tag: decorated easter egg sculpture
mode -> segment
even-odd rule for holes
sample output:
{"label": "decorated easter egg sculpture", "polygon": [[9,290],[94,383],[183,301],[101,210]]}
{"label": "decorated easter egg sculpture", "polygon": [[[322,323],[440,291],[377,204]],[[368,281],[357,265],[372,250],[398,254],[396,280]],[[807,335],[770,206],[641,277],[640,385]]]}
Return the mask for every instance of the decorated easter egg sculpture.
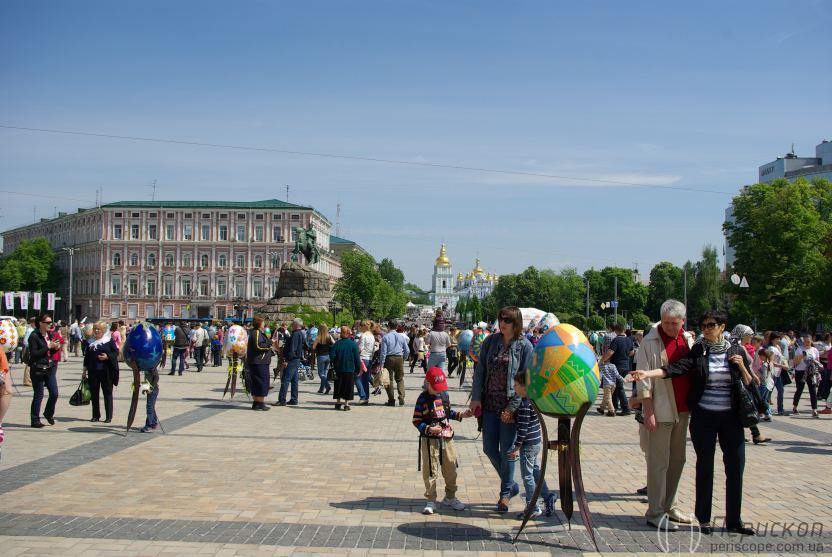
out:
{"label": "decorated easter egg sculpture", "polygon": [[125,359],[129,362],[135,362],[138,368],[142,370],[152,370],[157,366],[161,360],[162,352],[162,343],[161,338],[156,328],[152,324],[145,322],[136,324],[126,337],[123,350]]}
{"label": "decorated easter egg sculpture", "polygon": [[3,319],[5,320],[0,321],[0,348],[5,352],[11,352],[18,346],[18,333],[16,327],[11,320]]}
{"label": "decorated easter egg sculpture", "polygon": [[468,353],[473,337],[473,332],[469,329],[467,329],[462,331],[459,335],[457,340],[458,344],[458,349],[463,353]]}
{"label": "decorated easter egg sculpture", "polygon": [[529,367],[530,381],[528,391],[530,400],[534,401],[540,411],[545,414],[561,417],[575,416],[582,405],[596,400],[600,384],[600,374],[595,354],[584,334],[572,325],[561,323],[552,327],[540,339],[535,349]]}
{"label": "decorated easter egg sculpture", "polygon": [[85,338],[89,339],[93,338],[94,331],[93,330],[93,324],[91,323],[86,323],[82,329],[82,333]]}
{"label": "decorated easter egg sculpture", "polygon": [[225,349],[227,353],[242,356],[246,353],[247,348],[248,336],[247,331],[241,325],[233,325],[228,328],[225,340]]}

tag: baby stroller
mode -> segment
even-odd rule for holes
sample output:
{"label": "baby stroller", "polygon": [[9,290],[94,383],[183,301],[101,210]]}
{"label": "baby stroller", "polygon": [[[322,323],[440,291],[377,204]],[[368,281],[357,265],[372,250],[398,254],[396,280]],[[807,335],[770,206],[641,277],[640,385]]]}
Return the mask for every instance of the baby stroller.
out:
{"label": "baby stroller", "polygon": [[314,380],[314,375],[310,365],[307,361],[301,360],[298,370],[298,379],[301,381]]}

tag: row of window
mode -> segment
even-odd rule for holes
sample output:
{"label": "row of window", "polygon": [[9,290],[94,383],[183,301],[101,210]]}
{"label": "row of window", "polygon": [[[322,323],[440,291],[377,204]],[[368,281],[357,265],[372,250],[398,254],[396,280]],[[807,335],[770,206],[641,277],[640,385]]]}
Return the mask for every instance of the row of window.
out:
{"label": "row of window", "polygon": [[[174,317],[174,304],[165,304],[161,306],[162,314],[157,317],[155,304],[146,304],[144,308],[144,316],[149,319],[160,317],[170,319]],[[139,315],[139,304],[131,303],[127,305],[127,317],[130,319],[138,319]],[[110,303],[110,318],[117,319],[122,317],[121,310],[123,304],[117,303]],[[197,318],[196,312],[186,305],[180,305],[180,316],[184,318],[190,317]],[[215,318],[221,320],[226,318],[227,306],[216,306],[215,311]]]}
{"label": "row of window", "polygon": [[[235,213],[236,220],[246,220],[248,214],[244,213]],[[195,218],[195,213],[191,212],[185,212],[182,217],[187,220]],[[199,214],[203,220],[212,218],[212,213],[203,212]],[[227,220],[229,217],[229,213],[218,213],[217,217],[221,220]],[[272,213],[272,220],[282,220],[283,216],[281,213]],[[172,219],[176,218],[176,212],[165,212],[165,218]],[[265,215],[262,213],[256,213],[253,220],[265,220]],[[126,216],[126,212],[114,212],[114,218],[122,218]],[[130,212],[129,215],[132,218],[141,218],[141,212]],[[301,216],[298,214],[290,214],[290,220],[300,220]],[[147,218],[157,218],[157,212],[149,212]]]}
{"label": "row of window", "polygon": [[[191,277],[180,277],[178,291],[174,289],[175,283],[173,277],[166,277],[162,280],[161,295],[166,296],[181,296],[186,297],[191,295],[225,297],[230,294],[236,296],[247,296],[245,278],[237,278],[230,285],[226,280],[221,278],[217,279],[215,289],[211,288],[208,279],[200,279],[194,289]],[[140,293],[139,279],[131,276],[122,286],[122,278],[114,275],[111,279],[111,295],[143,295],[151,297],[158,295],[156,278],[146,278],[143,289]],[[255,298],[264,298],[264,281],[256,279],[252,281],[251,296]],[[273,292],[277,286],[277,279],[270,281]]]}
{"label": "row of window", "polygon": [[[228,268],[229,256],[223,253],[217,256],[217,268]],[[234,261],[236,268],[246,268],[246,254],[236,254]],[[252,258],[253,268],[258,269],[263,268],[264,260],[264,256],[256,253]],[[164,265],[168,267],[175,267],[175,257],[174,253],[169,252],[164,254]],[[269,257],[269,262],[270,268],[275,269],[280,267],[281,259],[279,255],[274,254]],[[210,264],[210,258],[209,254],[201,254],[199,257],[199,264],[200,268],[208,268]],[[191,267],[193,263],[192,256],[189,252],[182,254],[182,267]],[[112,267],[118,267],[122,266],[122,257],[120,252],[114,252],[112,255]],[[154,268],[157,264],[157,257],[155,253],[148,253],[146,257],[146,265]],[[129,265],[135,267],[139,265],[139,253],[131,253],[129,257]]]}
{"label": "row of window", "polygon": [[[125,233],[129,234],[129,240],[141,240],[141,225],[132,223],[126,231],[122,224],[113,224],[112,235],[113,240],[121,240],[125,238]],[[249,236],[247,224],[236,225],[234,239],[241,242],[248,241]],[[201,224],[197,229],[199,241],[211,241],[211,224]],[[193,224],[183,224],[181,231],[181,238],[185,241],[192,241],[195,237]],[[263,225],[255,225],[253,230],[252,241],[257,242],[265,242],[265,230]],[[164,239],[170,241],[176,240],[177,227],[173,224],[166,224],[164,228]],[[229,225],[218,225],[217,241],[229,241]],[[159,233],[157,224],[147,224],[147,240],[159,240]],[[282,225],[274,225],[272,229],[271,242],[282,242]],[[296,240],[296,234],[293,230],[292,239]]]}

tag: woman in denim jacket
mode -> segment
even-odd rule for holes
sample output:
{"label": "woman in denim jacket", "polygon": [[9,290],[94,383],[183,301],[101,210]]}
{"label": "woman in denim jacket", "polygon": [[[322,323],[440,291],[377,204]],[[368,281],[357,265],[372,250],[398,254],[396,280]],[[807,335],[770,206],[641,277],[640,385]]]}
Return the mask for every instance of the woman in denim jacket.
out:
{"label": "woman in denim jacket", "polygon": [[509,499],[519,493],[519,486],[514,479],[515,459],[508,458],[515,442],[517,431],[514,415],[522,399],[514,391],[514,378],[519,373],[526,373],[534,347],[523,335],[522,316],[519,307],[506,306],[499,313],[499,332],[484,339],[474,373],[470,407],[476,416],[482,415],[482,428],[483,450],[500,476],[500,496],[496,509],[500,513],[508,512]]}

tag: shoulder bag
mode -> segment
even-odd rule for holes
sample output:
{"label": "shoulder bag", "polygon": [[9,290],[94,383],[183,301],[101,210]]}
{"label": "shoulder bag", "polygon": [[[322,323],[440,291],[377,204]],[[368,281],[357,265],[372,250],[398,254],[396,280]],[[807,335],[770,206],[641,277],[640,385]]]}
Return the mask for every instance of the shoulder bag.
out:
{"label": "shoulder bag", "polygon": [[78,387],[69,400],[70,405],[75,406],[81,406],[89,404],[91,399],[91,394],[88,380],[84,377],[81,381]]}

